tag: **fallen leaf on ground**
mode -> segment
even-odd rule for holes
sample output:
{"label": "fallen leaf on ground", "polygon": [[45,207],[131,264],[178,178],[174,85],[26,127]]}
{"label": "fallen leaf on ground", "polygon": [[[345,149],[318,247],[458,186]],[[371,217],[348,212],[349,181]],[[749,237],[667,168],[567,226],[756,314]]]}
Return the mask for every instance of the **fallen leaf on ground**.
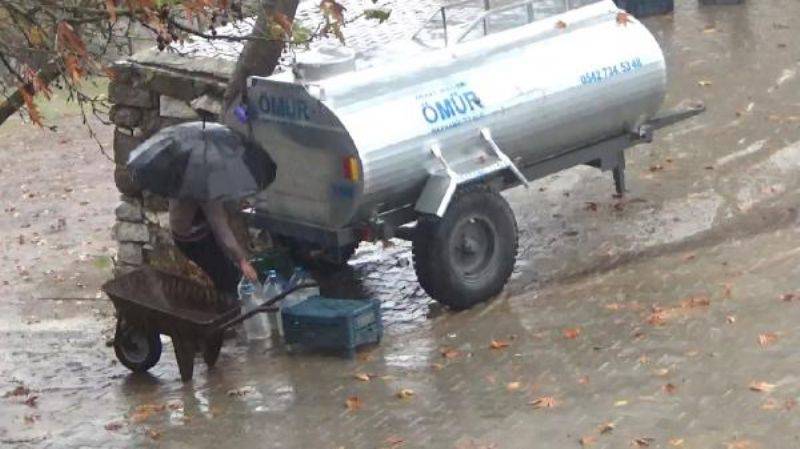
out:
{"label": "fallen leaf on ground", "polygon": [[27,397],[23,403],[24,404],[30,407],[35,408],[37,407],[38,396],[36,395],[31,395]]}
{"label": "fallen leaf on ground", "polygon": [[365,373],[357,373],[353,375],[354,378],[360,381],[368,382],[375,376]]}
{"label": "fallen leaf on ground", "polygon": [[536,399],[530,402],[529,404],[538,409],[541,408],[554,408],[558,403],[554,397],[550,396],[544,396]]}
{"label": "fallen leaf on ground", "polygon": [[655,440],[654,438],[650,437],[640,437],[633,440],[632,439],[631,445],[637,447],[649,447]]}
{"label": "fallen leaf on ground", "polygon": [[133,423],[140,423],[145,421],[150,418],[151,415],[164,411],[166,407],[164,404],[145,404],[137,407],[134,411],[130,418]]}
{"label": "fallen leaf on ground", "polygon": [[515,391],[520,389],[521,385],[521,383],[519,382],[511,382],[506,385],[506,389],[509,391]]}
{"label": "fallen leaf on ground", "polygon": [[180,410],[184,409],[184,405],[182,401],[180,400],[173,400],[168,402],[167,401],[166,408],[173,411]]}
{"label": "fallen leaf on ground", "polygon": [[443,369],[444,367],[444,365],[440,363],[433,363],[431,366],[431,368],[435,371],[439,371]]}
{"label": "fallen leaf on ground", "polygon": [[581,385],[587,385],[590,383],[590,379],[588,375],[583,375],[585,376],[581,376],[578,380],[578,383]]}
{"label": "fallen leaf on ground", "polygon": [[159,440],[161,436],[161,432],[157,430],[153,429],[147,429],[146,431],[146,435],[150,438],[154,440]]}
{"label": "fallen leaf on ground", "polygon": [[663,165],[657,164],[649,166],[649,169],[651,172],[655,172],[664,170],[664,169]]}
{"label": "fallen leaf on ground", "polygon": [[690,309],[700,307],[706,307],[710,306],[711,301],[709,297],[705,296],[696,296],[690,297],[685,299],[681,301],[681,307],[685,309]]}
{"label": "fallen leaf on ground", "polygon": [[665,393],[671,395],[676,393],[677,388],[674,384],[670,383],[666,383],[662,388]]}
{"label": "fallen leaf on ground", "polygon": [[597,437],[592,435],[588,435],[590,436],[585,436],[581,437],[579,441],[580,445],[584,447],[594,445],[597,441]]}
{"label": "fallen leaf on ground", "polygon": [[560,29],[565,29],[567,26],[568,25],[564,22],[565,21],[559,20],[555,23],[555,28]]}
{"label": "fallen leaf on ground", "polygon": [[619,400],[614,403],[615,408],[616,407],[619,407],[624,406],[628,404],[628,401],[626,400]]}
{"label": "fallen leaf on ground", "polygon": [[752,441],[748,440],[737,440],[735,441],[726,443],[726,449],[752,449],[756,447]]}
{"label": "fallen leaf on ground", "polygon": [[105,430],[110,431],[115,431],[120,430],[123,426],[122,422],[117,421],[113,421],[108,423],[104,426]]}
{"label": "fallen leaf on ground", "polygon": [[5,393],[3,396],[5,398],[21,396],[26,396],[30,394],[31,390],[23,385],[20,385],[10,391]]}
{"label": "fallen leaf on ground", "polygon": [[758,336],[758,342],[760,346],[765,347],[770,345],[776,342],[779,338],[777,334],[773,332],[766,332],[768,333],[763,333]]}
{"label": "fallen leaf on ground", "polygon": [[789,302],[791,301],[795,298],[795,294],[793,293],[785,293],[779,296],[782,301]]}
{"label": "fallen leaf on ground", "polygon": [[684,261],[690,261],[695,259],[696,258],[696,254],[692,253],[685,255],[683,258]]}
{"label": "fallen leaf on ground", "polygon": [[397,448],[402,446],[406,444],[404,439],[397,436],[390,436],[386,438],[385,443],[391,449]]}
{"label": "fallen leaf on ground", "polygon": [[713,83],[711,81],[705,80],[701,80],[697,82],[700,87],[708,87],[712,86]]}
{"label": "fallen leaf on ground", "polygon": [[396,397],[400,399],[407,399],[412,397],[416,393],[412,390],[410,389],[401,389],[396,393]]}
{"label": "fallen leaf on ground", "polygon": [[751,391],[760,392],[771,392],[775,389],[776,385],[761,381],[759,382],[754,381],[750,383],[749,388]]}
{"label": "fallen leaf on ground", "polygon": [[679,447],[684,445],[684,439],[680,438],[673,438],[668,441],[668,442],[671,446],[675,447]]}
{"label": "fallen leaf on ground", "polygon": [[351,396],[346,399],[345,404],[347,409],[352,412],[360,409],[363,407],[363,403],[359,397],[357,396]]}
{"label": "fallen leaf on ground", "polygon": [[714,27],[708,27],[703,30],[704,35],[705,34],[717,33],[717,29]]}
{"label": "fallen leaf on ground", "polygon": [[648,316],[646,320],[647,323],[654,326],[661,326],[665,324],[669,315],[667,311],[662,309],[656,309],[651,312]]}
{"label": "fallen leaf on ground", "polygon": [[658,368],[660,369],[656,369],[652,372],[656,375],[662,377],[667,376],[670,372],[668,368]]}
{"label": "fallen leaf on ground", "polygon": [[495,339],[491,340],[490,345],[489,345],[491,349],[502,349],[506,348],[510,346],[510,342],[503,340],[493,340]]}
{"label": "fallen leaf on ground", "polygon": [[562,331],[564,338],[569,339],[576,339],[581,333],[581,329],[579,328],[567,328]]}
{"label": "fallen leaf on ground", "polygon": [[586,202],[586,207],[584,208],[588,211],[594,212],[598,211],[598,204],[595,202]]}
{"label": "fallen leaf on ground", "polygon": [[782,402],[773,398],[769,398],[762,404],[761,409],[766,411],[783,410],[789,411],[793,409],[797,405],[796,400],[790,398]]}
{"label": "fallen leaf on ground", "polygon": [[598,430],[601,435],[611,433],[615,428],[615,423],[611,422],[607,422],[602,424],[601,424],[598,429]]}
{"label": "fallen leaf on ground", "polygon": [[457,357],[461,354],[459,351],[453,348],[447,347],[445,347],[440,349],[440,351],[441,355],[445,358],[450,359]]}
{"label": "fallen leaf on ground", "polygon": [[233,389],[227,391],[227,395],[231,397],[241,397],[252,393],[255,392],[255,388],[251,386],[244,386],[244,387]]}
{"label": "fallen leaf on ground", "polygon": [[723,298],[731,298],[732,296],[732,291],[733,285],[730,283],[724,283],[723,286],[723,295],[722,293]]}
{"label": "fallen leaf on ground", "polygon": [[736,317],[733,315],[728,315],[726,318],[727,323],[732,324],[734,324],[736,321]]}

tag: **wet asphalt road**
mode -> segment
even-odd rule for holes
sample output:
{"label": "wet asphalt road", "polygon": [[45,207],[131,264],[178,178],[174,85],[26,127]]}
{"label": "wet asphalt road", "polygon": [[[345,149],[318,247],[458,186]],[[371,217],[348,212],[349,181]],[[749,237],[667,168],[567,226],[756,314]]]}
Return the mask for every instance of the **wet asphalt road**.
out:
{"label": "wet asphalt road", "polygon": [[[25,324],[23,311],[12,311],[0,319],[0,392],[10,392],[21,383],[33,390],[30,394],[0,398],[0,446],[58,448],[90,447],[429,448],[529,448],[582,447],[615,448],[628,447],[730,449],[800,447],[799,333],[794,328],[800,318],[798,208],[800,196],[800,39],[800,3],[793,0],[753,1],[744,6],[699,8],[693,0],[678,1],[676,15],[646,20],[666,51],[671,74],[667,107],[691,98],[705,101],[708,113],[664,131],[652,143],[629,152],[629,196],[615,200],[610,175],[581,167],[537,182],[532,189],[508,193],[521,228],[521,251],[513,279],[502,297],[464,313],[450,313],[433,306],[416,284],[408,249],[401,241],[391,248],[362,247],[345,275],[353,291],[382,298],[389,334],[380,347],[351,360],[312,354],[287,355],[280,347],[226,347],[217,370],[198,369],[193,383],[181,385],[170,349],[148,378],[133,377],[115,363],[101,336],[111,321],[83,316]],[[22,402],[35,394],[35,408]],[[493,339],[509,346],[490,349]]]}

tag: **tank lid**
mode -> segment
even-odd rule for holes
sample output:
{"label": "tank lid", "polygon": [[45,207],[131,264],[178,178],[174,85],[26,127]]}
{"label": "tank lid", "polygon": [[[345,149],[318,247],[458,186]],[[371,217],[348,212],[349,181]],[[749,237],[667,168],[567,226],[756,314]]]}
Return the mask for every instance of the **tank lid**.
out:
{"label": "tank lid", "polygon": [[326,44],[298,54],[296,56],[293,70],[296,76],[305,81],[316,81],[343,73],[355,70],[355,52],[351,49],[340,45],[330,44]]}

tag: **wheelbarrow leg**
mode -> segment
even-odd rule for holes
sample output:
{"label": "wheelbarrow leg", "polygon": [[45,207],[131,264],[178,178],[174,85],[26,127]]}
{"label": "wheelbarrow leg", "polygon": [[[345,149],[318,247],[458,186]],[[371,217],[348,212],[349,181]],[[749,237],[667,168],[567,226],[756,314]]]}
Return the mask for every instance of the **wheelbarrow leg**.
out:
{"label": "wheelbarrow leg", "polygon": [[195,340],[189,336],[178,333],[172,337],[173,344],[176,358],[181,378],[181,380],[185,382],[191,380],[193,376],[194,360],[197,348]]}
{"label": "wheelbarrow leg", "polygon": [[207,338],[205,343],[205,347],[203,355],[204,360],[208,367],[211,368],[215,365],[219,357],[221,349],[223,342],[223,337],[220,333],[219,335],[214,335]]}

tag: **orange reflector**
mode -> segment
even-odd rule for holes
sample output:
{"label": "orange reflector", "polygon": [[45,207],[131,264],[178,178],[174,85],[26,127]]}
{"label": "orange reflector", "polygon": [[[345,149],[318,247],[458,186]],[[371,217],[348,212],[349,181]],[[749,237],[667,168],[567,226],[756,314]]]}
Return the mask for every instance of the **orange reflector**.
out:
{"label": "orange reflector", "polygon": [[348,156],[343,161],[344,177],[349,180],[355,182],[360,179],[360,171],[357,159],[353,156]]}

